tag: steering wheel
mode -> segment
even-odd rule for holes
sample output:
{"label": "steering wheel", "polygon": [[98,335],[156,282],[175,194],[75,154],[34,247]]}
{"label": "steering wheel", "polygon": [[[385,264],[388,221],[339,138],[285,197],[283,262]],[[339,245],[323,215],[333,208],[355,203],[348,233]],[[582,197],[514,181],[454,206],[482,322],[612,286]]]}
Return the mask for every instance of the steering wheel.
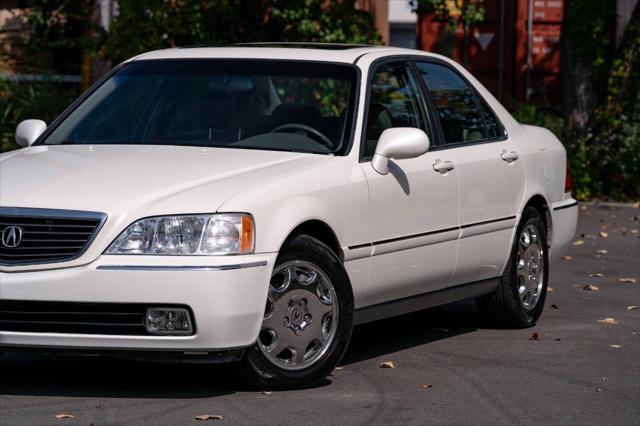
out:
{"label": "steering wheel", "polygon": [[332,150],[333,148],[333,143],[328,137],[318,130],[310,126],[304,124],[296,123],[287,123],[274,128],[270,133],[282,132],[285,129],[303,130],[307,133],[317,137],[318,141],[320,142],[328,148]]}

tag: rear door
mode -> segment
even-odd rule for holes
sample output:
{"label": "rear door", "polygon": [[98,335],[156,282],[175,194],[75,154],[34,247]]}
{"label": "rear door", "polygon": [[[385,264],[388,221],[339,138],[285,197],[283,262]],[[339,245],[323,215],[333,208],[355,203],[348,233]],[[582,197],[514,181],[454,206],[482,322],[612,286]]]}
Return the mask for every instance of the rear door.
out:
{"label": "rear door", "polygon": [[516,217],[524,192],[524,175],[523,162],[517,149],[509,138],[495,114],[466,79],[446,63],[439,61],[429,62],[417,62],[416,66],[428,91],[432,107],[437,114],[443,143],[439,149],[452,157],[457,167],[460,183],[460,222],[461,232],[458,259],[454,281],[459,284],[494,277],[500,275],[510,251],[511,240],[516,222]]}
{"label": "rear door", "polygon": [[[389,161],[390,174],[382,175],[375,171],[371,165],[371,159],[381,133],[386,129],[394,127],[413,127],[423,129],[434,143],[424,100],[419,88],[419,81],[409,61],[396,61],[374,65],[370,79],[366,123],[362,142],[361,165],[367,179],[370,191],[372,256],[371,263],[371,277],[364,306],[424,293],[446,287],[453,274],[457,256],[458,220],[458,172],[448,151],[429,152],[417,158]],[[440,167],[446,163],[451,167]]]}

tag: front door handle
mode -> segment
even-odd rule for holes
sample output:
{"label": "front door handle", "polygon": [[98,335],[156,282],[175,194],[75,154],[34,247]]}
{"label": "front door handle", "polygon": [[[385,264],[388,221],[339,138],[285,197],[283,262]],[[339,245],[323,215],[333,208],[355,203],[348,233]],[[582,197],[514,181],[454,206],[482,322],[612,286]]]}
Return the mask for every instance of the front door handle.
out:
{"label": "front door handle", "polygon": [[433,165],[433,169],[436,171],[444,174],[454,169],[455,167],[452,161],[445,161],[443,162],[439,160],[437,160]]}
{"label": "front door handle", "polygon": [[507,152],[506,150],[502,152],[500,156],[502,160],[511,163],[517,160],[519,157],[517,152],[513,151]]}

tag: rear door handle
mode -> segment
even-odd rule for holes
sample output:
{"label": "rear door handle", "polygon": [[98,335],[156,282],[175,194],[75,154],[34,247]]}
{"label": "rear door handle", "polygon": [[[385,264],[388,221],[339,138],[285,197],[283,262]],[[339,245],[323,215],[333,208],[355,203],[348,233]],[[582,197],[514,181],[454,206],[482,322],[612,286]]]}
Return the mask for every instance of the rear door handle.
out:
{"label": "rear door handle", "polygon": [[452,161],[445,161],[443,162],[439,160],[435,160],[437,161],[433,164],[433,169],[436,171],[444,174],[454,169],[455,167]]}
{"label": "rear door handle", "polygon": [[516,161],[519,157],[517,152],[513,151],[507,152],[508,151],[503,151],[500,156],[503,161],[505,161],[509,163]]}

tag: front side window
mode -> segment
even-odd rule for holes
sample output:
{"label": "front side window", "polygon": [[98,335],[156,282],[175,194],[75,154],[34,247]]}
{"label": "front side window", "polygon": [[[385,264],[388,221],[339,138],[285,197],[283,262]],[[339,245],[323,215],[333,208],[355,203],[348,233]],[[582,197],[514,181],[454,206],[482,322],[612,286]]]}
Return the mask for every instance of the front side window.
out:
{"label": "front side window", "polygon": [[207,60],[157,60],[133,62],[116,73],[98,88],[54,129],[42,143],[49,145],[62,144],[124,144],[179,145],[294,151],[326,154],[343,152],[349,144],[351,118],[353,113],[357,73],[353,66],[307,62],[211,59]]}
{"label": "front side window", "polygon": [[496,118],[484,101],[480,99],[466,81],[453,70],[446,66],[434,63],[418,62],[416,65],[432,99],[435,105],[443,132],[445,144],[449,144],[465,142],[473,142],[496,138],[501,135],[501,128]]}
{"label": "front side window", "polygon": [[397,127],[412,127],[427,130],[423,110],[423,105],[418,88],[408,63],[396,63],[384,64],[377,68],[373,76],[370,91],[364,151],[363,158],[369,158],[373,156],[380,136],[385,129]]}

